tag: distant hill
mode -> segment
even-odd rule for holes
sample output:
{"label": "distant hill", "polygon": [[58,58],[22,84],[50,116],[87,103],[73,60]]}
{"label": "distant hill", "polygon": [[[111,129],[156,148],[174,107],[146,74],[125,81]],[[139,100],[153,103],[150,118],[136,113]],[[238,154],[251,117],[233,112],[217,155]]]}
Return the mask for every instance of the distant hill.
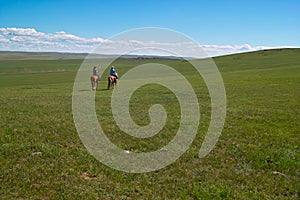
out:
{"label": "distant hill", "polygon": [[[85,57],[89,55],[90,57],[99,58],[111,58],[118,57],[118,55],[107,55],[99,54],[77,53],[70,53],[48,52],[30,52],[10,51],[0,51],[0,60],[62,60],[81,59],[85,59]],[[160,56],[140,55],[122,55],[121,58],[132,60],[140,60],[161,59],[183,59],[178,57],[172,56]]]}
{"label": "distant hill", "polygon": [[241,53],[231,55],[221,56],[213,58],[215,62],[219,69],[227,71],[245,70],[252,69],[262,69],[267,68],[282,67],[298,65],[300,62],[300,48],[286,48],[284,49],[276,49],[262,50],[253,52]]}
{"label": "distant hill", "polygon": [[68,53],[48,52],[28,52],[10,51],[0,51],[0,60],[50,60],[69,59],[83,59],[89,54],[85,53]]}
{"label": "distant hill", "polygon": [[[10,51],[0,51],[0,61],[3,60],[62,60],[81,59],[85,59],[86,56],[91,56],[95,58],[110,58],[117,57],[117,55],[90,54],[86,53],[70,53],[48,52],[32,52]],[[294,58],[296,56],[300,57],[300,48],[287,48],[283,49],[275,49],[263,50],[252,52],[239,53],[230,55],[220,56],[214,57],[214,61],[228,62],[249,59],[250,63],[254,60],[262,60],[268,59],[280,53],[280,56],[290,56]],[[132,60],[140,60],[163,59],[182,59],[181,57],[169,56],[161,56],[139,55],[122,55],[121,58]],[[194,58],[189,58],[192,59]]]}

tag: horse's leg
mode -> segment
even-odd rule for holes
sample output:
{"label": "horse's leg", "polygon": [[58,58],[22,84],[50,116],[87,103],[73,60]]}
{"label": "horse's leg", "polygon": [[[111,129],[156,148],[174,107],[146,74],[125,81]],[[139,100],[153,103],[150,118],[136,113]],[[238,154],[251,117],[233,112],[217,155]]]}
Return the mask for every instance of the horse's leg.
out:
{"label": "horse's leg", "polygon": [[91,81],[92,89],[93,91],[94,86],[93,77],[91,77]]}
{"label": "horse's leg", "polygon": [[117,86],[117,78],[115,78],[113,84],[115,89]]}
{"label": "horse's leg", "polygon": [[110,82],[110,77],[108,77],[108,84],[107,88],[109,91],[110,87],[110,84],[111,80]]}
{"label": "horse's leg", "polygon": [[114,79],[112,83],[112,88],[115,89],[115,82],[116,84],[115,80],[117,79]]}
{"label": "horse's leg", "polygon": [[111,88],[114,89],[115,83],[115,79],[112,79],[111,82]]}

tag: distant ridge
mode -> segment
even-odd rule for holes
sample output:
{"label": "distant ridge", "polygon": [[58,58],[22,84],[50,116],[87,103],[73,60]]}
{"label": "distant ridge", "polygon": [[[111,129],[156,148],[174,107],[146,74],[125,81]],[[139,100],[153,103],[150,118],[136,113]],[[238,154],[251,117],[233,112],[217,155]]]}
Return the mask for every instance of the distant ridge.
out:
{"label": "distant ridge", "polygon": [[85,53],[69,53],[49,52],[32,52],[14,51],[0,51],[0,60],[50,60],[69,59],[83,59],[89,54]]}
{"label": "distant ridge", "polygon": [[[117,55],[91,54],[87,53],[72,53],[50,52],[36,52],[14,51],[0,51],[0,61],[3,60],[64,60],[79,59],[81,60],[85,59],[89,54],[90,58],[93,58],[97,59],[104,58],[113,58],[120,57]],[[232,54],[213,57],[217,59],[225,57],[233,57],[238,56],[238,57],[251,54],[253,55],[256,54],[261,54],[274,52],[289,51],[295,51],[300,53],[300,48],[283,48],[281,49],[271,49],[255,51]],[[184,58],[180,57],[172,56],[138,55],[122,55],[121,58],[131,60],[141,60],[162,59],[181,60]],[[189,58],[186,59],[196,59],[191,57]]]}
{"label": "distant ridge", "polygon": [[89,54],[85,53],[69,53],[49,52],[32,52],[14,51],[0,51],[0,60],[50,60],[69,59],[83,59]]}
{"label": "distant ridge", "polygon": [[251,55],[264,55],[264,56],[268,54],[284,52],[290,51],[288,52],[296,52],[300,53],[300,48],[276,48],[274,49],[267,49],[254,51],[246,52],[235,53],[235,54],[222,55],[214,57],[214,58],[218,58],[233,57],[241,57]]}
{"label": "distant ridge", "polygon": [[[0,60],[60,60],[81,59],[85,59],[89,54],[90,58],[93,58],[97,59],[104,58],[113,58],[120,57],[117,55],[108,55],[100,54],[78,53],[71,53],[49,52],[34,52],[12,51],[0,51]],[[162,59],[181,59],[183,58],[172,56],[163,56],[141,55],[122,55],[121,58],[132,60],[141,60]]]}

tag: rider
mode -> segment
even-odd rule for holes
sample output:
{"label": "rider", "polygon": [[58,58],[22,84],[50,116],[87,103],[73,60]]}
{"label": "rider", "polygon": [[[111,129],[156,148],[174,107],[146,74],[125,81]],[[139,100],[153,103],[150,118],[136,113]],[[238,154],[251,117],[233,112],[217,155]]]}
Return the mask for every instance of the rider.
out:
{"label": "rider", "polygon": [[118,75],[116,71],[115,70],[114,66],[112,66],[110,70],[110,76],[114,76],[116,79],[117,81],[118,79]]}
{"label": "rider", "polygon": [[93,75],[97,75],[98,79],[97,82],[97,84],[100,79],[100,77],[97,67],[96,66],[94,67],[93,68]]}

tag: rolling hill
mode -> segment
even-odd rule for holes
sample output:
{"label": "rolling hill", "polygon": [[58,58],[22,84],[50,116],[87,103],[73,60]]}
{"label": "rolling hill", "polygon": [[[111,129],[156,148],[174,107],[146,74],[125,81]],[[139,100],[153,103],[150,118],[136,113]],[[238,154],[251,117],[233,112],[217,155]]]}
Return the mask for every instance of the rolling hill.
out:
{"label": "rolling hill", "polygon": [[[198,159],[198,153],[209,124],[211,103],[209,93],[202,79],[186,61],[171,59],[156,59],[155,61],[173,67],[185,76],[192,86],[198,98],[201,114],[200,125],[195,139],[188,151],[172,164],[158,171],[141,174],[134,174],[117,171],[101,163],[90,154],[82,143],[74,125],[72,110],[72,90],[77,71],[82,63],[84,54],[0,52],[0,195],[2,199],[175,199],[299,199],[300,167],[299,147],[300,119],[300,49],[276,49],[224,56],[213,58],[223,76],[227,97],[227,115],[223,131],[215,148],[203,159]],[[130,100],[130,113],[134,121],[142,126],[150,122],[148,111],[152,104],[158,103],[164,106],[169,117],[161,132],[153,137],[144,139],[132,137],[121,131],[113,119],[110,106],[112,91],[106,89],[106,76],[99,83],[99,89],[95,95],[95,108],[99,123],[109,139],[121,148],[136,152],[147,152],[162,148],[173,138],[180,123],[180,109],[176,98],[167,88],[154,84],[144,86],[135,92]],[[120,76],[137,65],[154,62],[151,60],[143,60],[119,59],[114,62]],[[92,92],[89,87],[84,92]]]}

